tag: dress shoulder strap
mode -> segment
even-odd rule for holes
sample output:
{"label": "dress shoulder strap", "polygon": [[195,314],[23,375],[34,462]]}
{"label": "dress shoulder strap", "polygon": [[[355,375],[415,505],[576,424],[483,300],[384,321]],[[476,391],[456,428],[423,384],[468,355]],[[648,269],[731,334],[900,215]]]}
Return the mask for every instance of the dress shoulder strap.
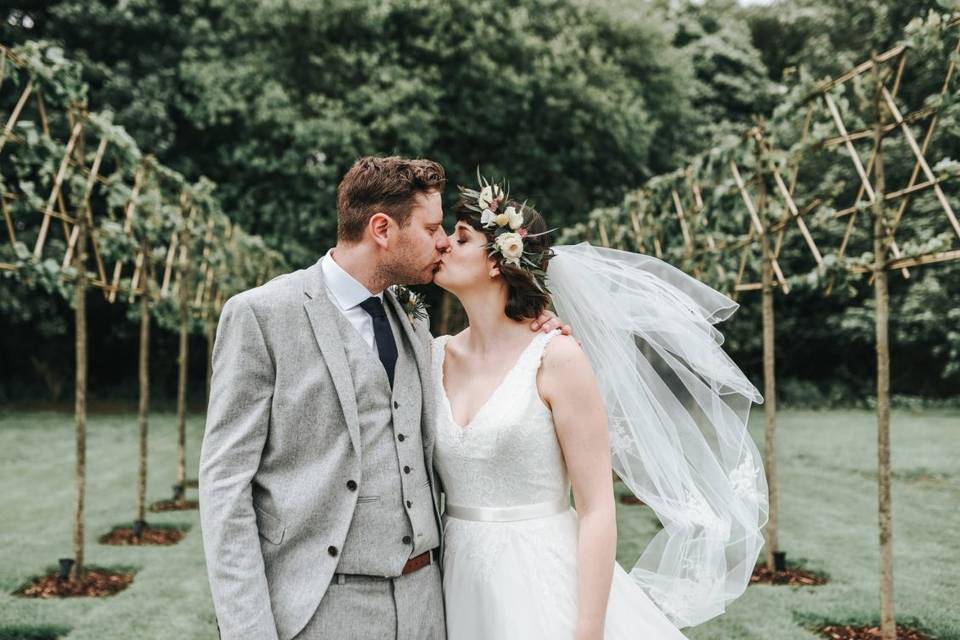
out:
{"label": "dress shoulder strap", "polygon": [[547,333],[540,333],[533,339],[521,359],[520,367],[529,372],[535,373],[539,370],[546,347],[553,338],[561,333],[561,329],[555,329]]}
{"label": "dress shoulder strap", "polygon": [[451,337],[451,335],[444,335],[433,337],[431,341],[431,354],[432,362],[435,368],[441,364],[443,359],[446,344]]}

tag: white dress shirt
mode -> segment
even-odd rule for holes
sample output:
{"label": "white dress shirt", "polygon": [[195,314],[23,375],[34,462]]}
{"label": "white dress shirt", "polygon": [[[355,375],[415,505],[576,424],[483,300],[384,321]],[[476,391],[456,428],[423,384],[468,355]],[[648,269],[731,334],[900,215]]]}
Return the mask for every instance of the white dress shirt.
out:
{"label": "white dress shirt", "polygon": [[321,268],[326,288],[330,294],[330,298],[373,351],[378,353],[375,343],[373,326],[371,317],[359,304],[371,296],[378,297],[385,305],[383,293],[373,294],[362,284],[336,263],[333,257],[333,248],[321,260]]}

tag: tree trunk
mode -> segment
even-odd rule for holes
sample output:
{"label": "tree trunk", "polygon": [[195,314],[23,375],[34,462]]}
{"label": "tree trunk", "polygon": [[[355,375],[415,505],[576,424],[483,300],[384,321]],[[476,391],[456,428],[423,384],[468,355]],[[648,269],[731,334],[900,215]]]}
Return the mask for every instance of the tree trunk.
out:
{"label": "tree trunk", "polygon": [[769,569],[775,568],[774,552],[779,551],[778,528],[779,505],[778,494],[776,440],[775,350],[773,274],[769,236],[765,233],[762,240],[763,254],[762,325],[764,385],[764,403],[765,423],[764,436],[765,458],[765,468],[769,497],[769,517],[766,529],[766,562]]}
{"label": "tree trunk", "polygon": [[186,463],[185,459],[186,405],[187,377],[189,313],[188,306],[188,290],[187,283],[188,275],[185,268],[181,273],[180,292],[180,323],[178,363],[179,367],[178,378],[178,438],[177,461],[177,484],[179,489],[181,499],[185,490],[185,475]]}
{"label": "tree trunk", "polygon": [[213,348],[215,340],[216,328],[216,321],[211,311],[207,321],[206,332],[207,345],[206,374],[206,405],[209,406],[210,392],[211,392]]}
{"label": "tree trunk", "polygon": [[761,171],[758,183],[758,201],[757,214],[761,224],[762,232],[760,240],[762,253],[762,332],[764,387],[764,405],[765,421],[764,434],[765,472],[768,488],[768,522],[765,529],[766,543],[766,566],[772,571],[775,567],[774,552],[779,551],[778,528],[779,502],[778,498],[776,432],[775,342],[773,255],[765,212],[766,204],[766,187],[763,170],[766,160],[762,147],[758,141],[757,153]]}
{"label": "tree trunk", "polygon": [[[138,491],[137,498],[138,502],[137,519],[141,521],[145,520],[146,494],[148,451],[148,417],[150,396],[149,377],[149,367],[150,315],[150,305],[146,264],[144,264],[143,279],[144,286],[140,306],[141,317],[140,322],[139,367],[139,404],[138,411],[139,445]],[[144,250],[144,257],[148,253]]]}
{"label": "tree trunk", "polygon": [[878,483],[878,511],[880,554],[880,604],[881,632],[883,640],[896,640],[896,627],[894,609],[894,585],[893,574],[890,445],[890,407],[889,301],[886,262],[889,243],[884,196],[885,192],[885,180],[882,147],[885,110],[881,103],[880,88],[878,79],[877,105],[878,113],[874,135],[876,157],[874,165],[875,179],[875,196],[872,209],[874,226],[874,257],[873,272],[876,309],[875,316],[877,367]]}
{"label": "tree trunk", "polygon": [[78,232],[74,265],[77,271],[77,278],[74,289],[76,369],[75,394],[75,441],[76,453],[74,529],[73,533],[74,561],[69,578],[73,583],[82,580],[84,575],[84,525],[86,426],[87,362],[86,291],[86,249],[87,223],[84,212],[77,218]]}

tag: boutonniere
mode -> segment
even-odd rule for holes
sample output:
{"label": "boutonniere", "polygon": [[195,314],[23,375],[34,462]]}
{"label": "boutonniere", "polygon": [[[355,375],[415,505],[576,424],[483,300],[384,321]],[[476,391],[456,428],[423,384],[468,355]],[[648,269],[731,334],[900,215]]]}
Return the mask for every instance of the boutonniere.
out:
{"label": "boutonniere", "polygon": [[400,304],[412,324],[418,319],[428,319],[428,308],[421,295],[403,285],[393,285],[392,290],[394,295]]}

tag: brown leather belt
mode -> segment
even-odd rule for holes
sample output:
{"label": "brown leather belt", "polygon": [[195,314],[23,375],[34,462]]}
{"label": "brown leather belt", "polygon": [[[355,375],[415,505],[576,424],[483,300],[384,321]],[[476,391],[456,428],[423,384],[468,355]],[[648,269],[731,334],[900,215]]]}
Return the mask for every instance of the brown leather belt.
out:
{"label": "brown leather belt", "polygon": [[407,575],[431,564],[434,559],[434,550],[430,550],[419,555],[411,558],[406,562],[402,570],[402,575]]}
{"label": "brown leather belt", "polygon": [[[406,575],[412,573],[429,565],[436,561],[437,548],[435,548],[409,559],[402,569],[402,575]],[[389,577],[365,575],[363,574],[353,574],[335,573],[333,577],[334,581],[340,584],[357,581],[376,581],[394,579]]]}

